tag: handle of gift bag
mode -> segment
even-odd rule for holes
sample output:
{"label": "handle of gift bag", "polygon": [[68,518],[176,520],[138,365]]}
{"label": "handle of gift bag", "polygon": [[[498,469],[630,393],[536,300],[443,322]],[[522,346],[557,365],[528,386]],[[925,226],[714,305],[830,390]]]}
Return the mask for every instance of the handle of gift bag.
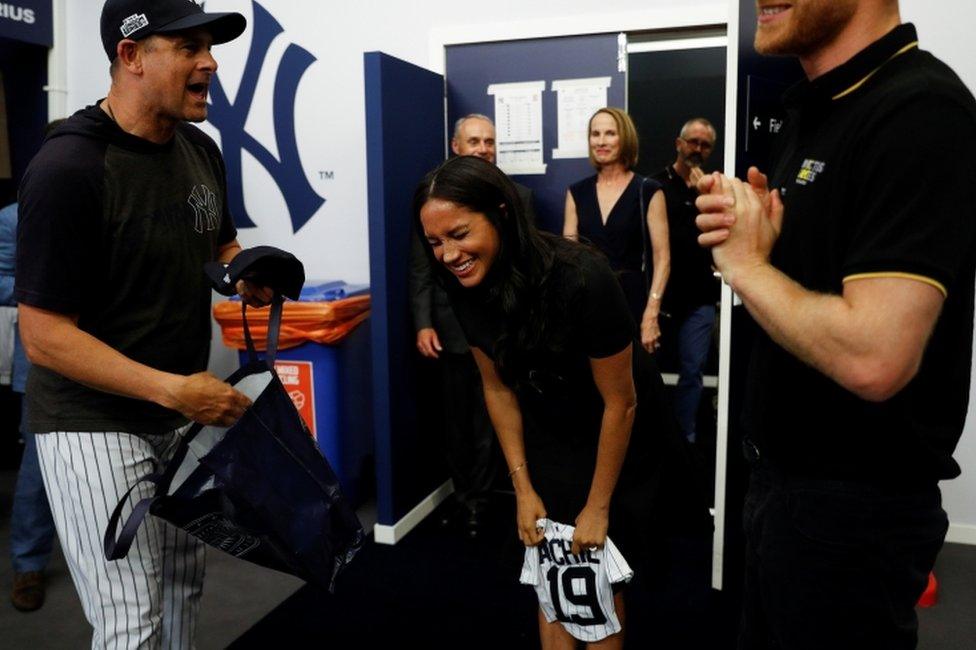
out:
{"label": "handle of gift bag", "polygon": [[123,508],[127,502],[130,495],[140,484],[147,482],[156,485],[161,477],[158,473],[153,472],[145,476],[138,481],[124,494],[111,514],[104,536],[104,551],[106,559],[110,561],[120,559],[126,556],[140,525],[159,496],[154,496],[141,499],[133,509],[126,521],[120,534],[116,535]]}
{"label": "handle of gift bag", "polygon": [[[284,297],[276,291],[272,299],[267,331],[265,360],[269,368],[273,370],[279,342],[281,324],[282,322]],[[258,361],[257,351],[249,328],[246,314],[248,305],[242,300],[242,319],[249,364]]]}
{"label": "handle of gift bag", "polygon": [[[168,490],[177,469],[181,464],[189,448],[189,444],[203,428],[203,424],[195,423],[181,436],[180,444],[163,471],[155,470],[142,477],[125,492],[111,514],[105,532],[103,542],[106,560],[116,560],[125,557],[142,522],[152,507]],[[133,491],[144,482],[154,485],[154,496],[141,499],[135,506],[123,525],[121,533],[117,532],[124,507]]]}

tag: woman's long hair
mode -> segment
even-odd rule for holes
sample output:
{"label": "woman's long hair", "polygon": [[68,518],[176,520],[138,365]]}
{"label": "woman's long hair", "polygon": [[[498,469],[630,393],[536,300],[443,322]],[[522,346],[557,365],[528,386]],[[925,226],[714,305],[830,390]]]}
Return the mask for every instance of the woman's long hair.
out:
{"label": "woman's long hair", "polygon": [[[500,248],[480,287],[489,303],[501,313],[502,332],[491,351],[502,380],[511,387],[516,387],[526,380],[538,353],[559,346],[561,338],[558,334],[559,292],[549,282],[557,252],[564,247],[564,240],[538,230],[527,218],[515,187],[505,174],[493,164],[472,156],[460,156],[450,159],[428,174],[415,193],[413,211],[419,232],[423,232],[420,217],[420,210],[429,199],[442,199],[484,215],[499,234]],[[449,272],[435,259],[428,245],[427,250],[450,292],[464,291]]]}

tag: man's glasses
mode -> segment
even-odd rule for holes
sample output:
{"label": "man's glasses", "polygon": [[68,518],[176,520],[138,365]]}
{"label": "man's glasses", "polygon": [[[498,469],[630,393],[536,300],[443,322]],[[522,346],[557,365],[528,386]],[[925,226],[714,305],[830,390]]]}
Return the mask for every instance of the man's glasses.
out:
{"label": "man's glasses", "polygon": [[680,138],[683,142],[689,145],[696,147],[704,151],[712,150],[713,146],[713,143],[703,140],[695,138],[690,139]]}

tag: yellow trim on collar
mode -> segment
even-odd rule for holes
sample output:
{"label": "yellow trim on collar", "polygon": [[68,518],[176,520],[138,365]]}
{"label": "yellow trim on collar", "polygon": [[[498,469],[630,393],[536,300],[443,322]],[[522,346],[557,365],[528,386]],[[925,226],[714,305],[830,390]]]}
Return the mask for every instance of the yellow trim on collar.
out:
{"label": "yellow trim on collar", "polygon": [[847,89],[833,96],[831,100],[837,100],[851,94],[863,85],[887,63],[898,56],[918,47],[918,41],[913,41],[902,48],[894,54],[880,66],[874,69],[863,78]]}
{"label": "yellow trim on collar", "polygon": [[854,274],[846,277],[841,281],[844,283],[855,280],[881,278],[896,278],[914,280],[930,285],[940,291],[946,298],[948,294],[946,287],[941,283],[925,276],[915,274],[900,272],[874,272],[872,273],[866,273]]}

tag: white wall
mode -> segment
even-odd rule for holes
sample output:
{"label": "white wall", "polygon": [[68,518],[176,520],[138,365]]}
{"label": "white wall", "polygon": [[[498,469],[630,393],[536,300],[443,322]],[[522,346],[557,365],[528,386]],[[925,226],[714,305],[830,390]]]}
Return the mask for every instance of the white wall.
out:
{"label": "white wall", "polygon": [[[451,0],[330,2],[311,0],[261,0],[261,5],[274,16],[285,30],[271,45],[257,93],[269,99],[274,72],[287,44],[296,43],[317,57],[300,84],[296,101],[296,127],[302,163],[312,188],[327,200],[312,220],[294,235],[280,192],[261,166],[244,154],[245,206],[259,228],[240,231],[239,238],[244,245],[270,244],[292,251],[305,263],[308,279],[341,279],[354,282],[369,282],[363,52],[378,50],[427,68],[443,72],[443,44],[498,39],[654,29],[726,22],[727,2],[720,0],[617,0],[609,11],[590,0],[541,1],[499,0],[464,15]],[[99,39],[99,16],[103,0],[63,0],[67,6],[67,105],[69,114],[105,95],[108,87],[108,64]],[[233,102],[252,38],[250,29],[239,40],[215,48],[221,82]],[[275,151],[270,101],[255,101],[246,129],[271,151]],[[219,344],[219,332],[215,329],[210,364],[211,370],[222,377],[236,367],[236,355]],[[251,0],[208,0],[207,11],[239,11],[253,24]],[[334,180],[319,179],[319,171],[334,172]],[[217,132],[204,126],[219,142]]]}
{"label": "white wall", "polygon": [[[726,8],[724,0],[682,0],[679,11],[674,0],[618,0],[610,11],[590,0],[562,0],[555,2],[494,1],[465,16],[450,0],[408,2],[372,0],[338,3],[303,0],[262,0],[261,4],[274,15],[286,31],[273,43],[258,92],[272,81],[274,67],[288,43],[293,42],[310,51],[317,59],[299,85],[296,114],[300,153],[310,184],[327,201],[310,223],[293,236],[280,194],[261,167],[245,157],[245,203],[259,228],[240,232],[243,244],[270,243],[291,250],[305,262],[310,278],[339,278],[355,282],[368,282],[366,174],[363,53],[376,49],[425,67],[441,68],[442,60],[431,61],[431,39],[452,40],[455,30],[461,39],[628,30],[666,26],[689,21],[725,22]],[[107,63],[98,38],[98,18],[102,0],[72,0],[68,4],[69,43],[68,106],[71,112],[103,96],[107,88]],[[237,41],[215,48],[221,79],[233,99],[250,43],[250,31]],[[248,130],[274,152],[270,103],[255,102]],[[208,0],[207,11],[239,11],[250,19],[252,11],[250,0]],[[334,180],[320,180],[318,171],[334,171]]]}
{"label": "white wall", "polygon": [[[292,234],[280,195],[258,164],[245,162],[246,204],[260,228],[240,233],[244,244],[269,243],[291,250],[305,261],[309,278],[340,278],[355,282],[368,282],[368,268],[363,51],[380,50],[424,67],[442,70],[442,43],[567,34],[623,31],[725,22],[726,0],[615,0],[611,3],[596,3],[591,0],[555,0],[551,1],[497,0],[464,14],[453,0],[329,2],[306,0],[265,0],[261,3],[280,21],[286,32],[275,41],[269,54],[268,69],[275,65],[288,42],[298,43],[318,58],[299,86],[296,117],[301,156],[312,187],[328,200],[318,213],[296,236]],[[972,54],[970,27],[976,23],[976,5],[970,0],[942,0],[936,10],[929,0],[901,0],[903,17],[918,24],[922,46],[944,59],[976,91],[976,58]],[[108,86],[107,64],[98,35],[98,18],[103,0],[72,0],[67,3],[68,107],[71,112],[103,96]],[[961,478],[944,485],[946,507],[955,525],[953,537],[969,536],[976,541],[976,423],[971,416],[956,456],[965,472]],[[233,98],[250,43],[250,32],[239,40],[216,48],[222,81]],[[255,104],[248,130],[274,151],[270,106]],[[251,17],[251,3],[247,0],[208,0],[209,11],[235,10]],[[319,171],[334,171],[334,180],[319,180]]]}

